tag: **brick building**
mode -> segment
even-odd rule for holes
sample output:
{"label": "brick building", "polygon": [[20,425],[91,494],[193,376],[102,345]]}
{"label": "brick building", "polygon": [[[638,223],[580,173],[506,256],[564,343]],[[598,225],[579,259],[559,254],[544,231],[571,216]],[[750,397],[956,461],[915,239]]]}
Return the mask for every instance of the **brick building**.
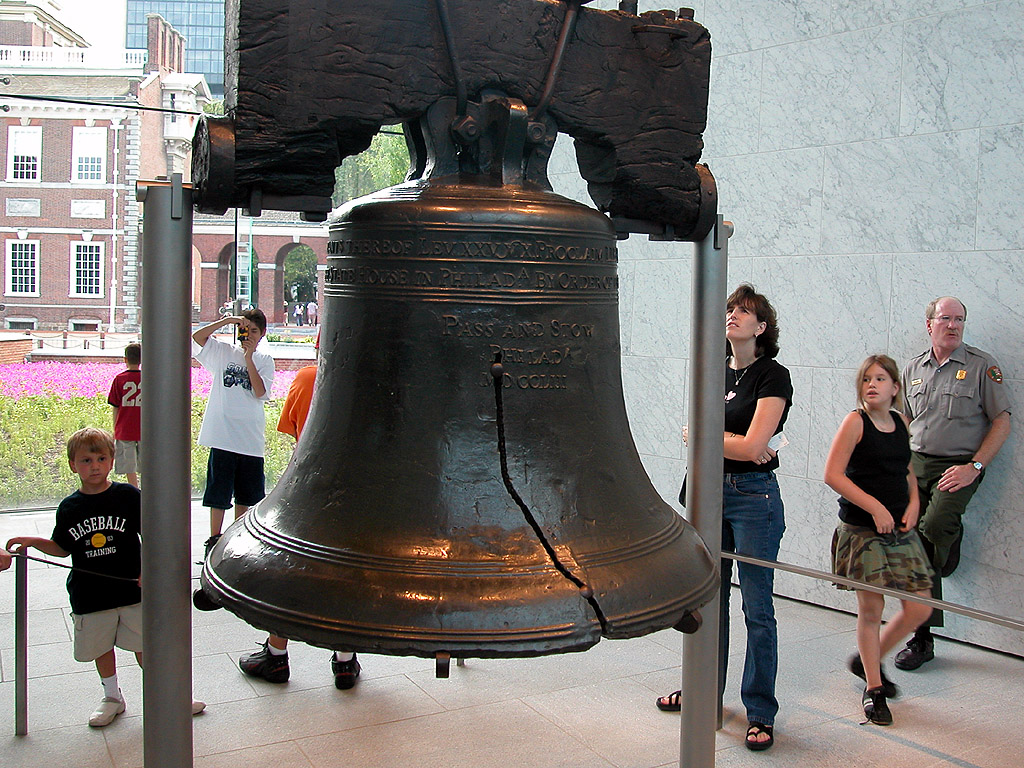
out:
{"label": "brick building", "polygon": [[177,131],[166,131],[171,115],[135,109],[139,104],[197,110],[210,98],[202,77],[178,74],[183,58],[184,39],[157,16],[152,18],[149,50],[111,50],[86,48],[83,40],[46,11],[47,3],[0,2],[0,40],[24,43],[0,45],[0,87],[0,153],[5,165],[0,181],[0,232],[3,280],[0,319],[5,329],[133,330],[139,323],[139,212],[133,193],[141,171],[162,174],[188,166],[187,144],[194,129],[194,115],[174,115]]}

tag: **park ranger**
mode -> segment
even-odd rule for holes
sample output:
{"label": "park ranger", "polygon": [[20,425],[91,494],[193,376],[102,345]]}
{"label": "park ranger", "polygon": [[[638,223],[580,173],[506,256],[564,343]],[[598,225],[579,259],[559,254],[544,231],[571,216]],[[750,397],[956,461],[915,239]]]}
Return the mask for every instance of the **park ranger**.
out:
{"label": "park ranger", "polygon": [[[963,303],[950,295],[931,301],[926,308],[926,324],[932,347],[909,362],[903,372],[904,411],[909,419],[913,469],[919,486],[921,513],[918,529],[935,571],[933,597],[942,599],[941,578],[951,575],[959,563],[963,513],[983,478],[985,470],[1010,435],[1010,399],[1001,371],[995,360],[985,352],[962,342],[967,311]],[[943,626],[942,611],[935,611],[894,658],[896,667],[911,671],[934,658],[934,643],[930,628]]]}

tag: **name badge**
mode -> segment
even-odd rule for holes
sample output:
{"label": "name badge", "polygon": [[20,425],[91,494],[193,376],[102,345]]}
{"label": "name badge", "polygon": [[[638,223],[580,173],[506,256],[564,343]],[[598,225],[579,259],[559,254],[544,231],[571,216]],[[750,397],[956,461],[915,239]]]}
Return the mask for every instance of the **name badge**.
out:
{"label": "name badge", "polygon": [[911,386],[917,386],[921,384],[922,384],[922,379],[918,378],[919,379],[915,379],[910,382]]}
{"label": "name badge", "polygon": [[955,376],[956,380],[965,380],[967,373],[967,371],[963,369],[959,369]]}

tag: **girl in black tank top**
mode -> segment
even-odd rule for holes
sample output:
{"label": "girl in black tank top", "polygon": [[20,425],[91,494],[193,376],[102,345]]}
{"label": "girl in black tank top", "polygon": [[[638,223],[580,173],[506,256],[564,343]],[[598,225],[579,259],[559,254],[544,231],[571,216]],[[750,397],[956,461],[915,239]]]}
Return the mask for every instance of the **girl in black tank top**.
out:
{"label": "girl in black tank top", "polygon": [[[930,596],[931,569],[916,530],[919,513],[917,482],[910,467],[909,435],[905,418],[893,409],[898,403],[900,385],[897,365],[886,355],[869,356],[861,366],[857,379],[859,408],[844,419],[834,439],[825,466],[825,482],[839,494],[839,522],[832,543],[833,573],[850,579]],[[902,610],[881,629],[884,596],[865,590],[857,590],[858,610],[857,622],[858,654],[849,660],[849,669],[867,682],[862,699],[865,716],[879,726],[893,723],[887,700],[899,694],[896,686],[886,676],[879,661],[929,616],[932,608],[902,599]]]}

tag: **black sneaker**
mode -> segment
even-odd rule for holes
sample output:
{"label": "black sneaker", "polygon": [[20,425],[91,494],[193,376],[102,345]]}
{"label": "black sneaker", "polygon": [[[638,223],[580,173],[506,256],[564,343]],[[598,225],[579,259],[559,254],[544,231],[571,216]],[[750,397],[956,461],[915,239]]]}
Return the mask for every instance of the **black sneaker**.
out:
{"label": "black sneaker", "polygon": [[930,637],[923,639],[915,636],[908,641],[906,648],[896,655],[894,663],[897,668],[907,671],[915,670],[934,658],[934,640]]}
{"label": "black sneaker", "polygon": [[[890,680],[886,674],[883,665],[880,669],[883,690],[887,698],[899,698],[901,694],[900,690],[897,684]],[[857,654],[851,656],[848,662],[848,668],[854,675],[866,681],[866,676],[861,657]]]}
{"label": "black sneaker", "polygon": [[204,560],[209,557],[210,552],[214,547],[219,539],[221,538],[221,534],[211,535],[205,542],[204,545]]}
{"label": "black sneaker", "polygon": [[961,551],[961,544],[964,530],[961,524],[958,535],[952,544],[946,561],[940,571],[942,579],[950,576],[957,568],[960,561]]}
{"label": "black sneaker", "polygon": [[354,653],[352,659],[344,662],[338,661],[332,655],[331,666],[335,681],[335,688],[342,690],[349,689],[353,687],[360,673],[361,667]]}
{"label": "black sneaker", "polygon": [[221,534],[217,534],[209,537],[204,543],[204,555],[202,560],[196,562],[196,564],[203,565],[208,558],[211,551],[221,536]]}
{"label": "black sneaker", "polygon": [[287,653],[275,655],[268,650],[268,640],[262,643],[262,650],[243,656],[239,660],[239,667],[245,674],[263,679],[271,683],[284,683],[289,679],[290,671]]}
{"label": "black sneaker", "polygon": [[888,707],[885,695],[882,686],[876,688],[870,689],[865,688],[863,695],[862,702],[865,716],[869,721],[879,725],[886,726],[892,724],[893,720],[891,712]]}

